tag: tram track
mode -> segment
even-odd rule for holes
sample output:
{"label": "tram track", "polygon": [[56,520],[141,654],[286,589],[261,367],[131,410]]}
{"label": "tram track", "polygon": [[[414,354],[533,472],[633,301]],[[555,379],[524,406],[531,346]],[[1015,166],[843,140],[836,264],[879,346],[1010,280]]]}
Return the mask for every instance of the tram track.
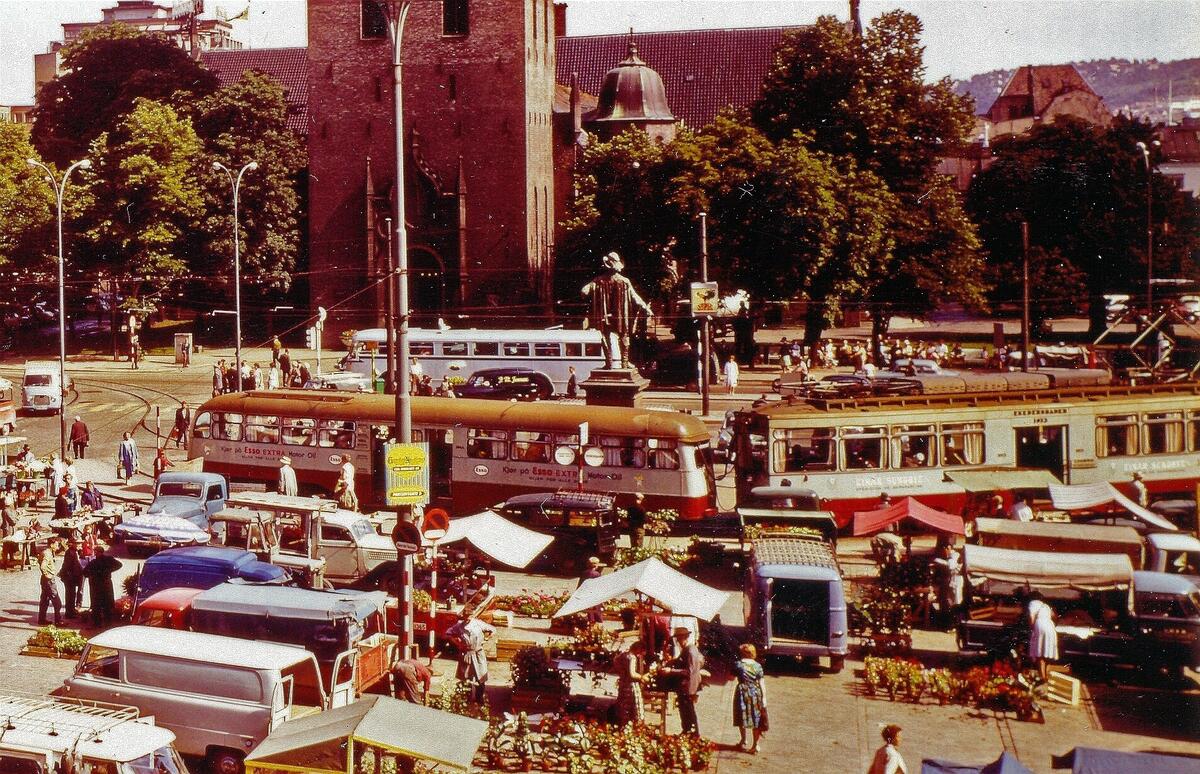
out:
{"label": "tram track", "polygon": [[[155,404],[141,392],[166,398],[173,408],[183,403],[176,395],[166,391],[148,387],[130,385],[125,383],[90,378],[76,378],[72,381],[76,385],[93,386],[105,391],[126,395],[139,401],[143,404],[140,417],[125,431],[135,435],[139,427],[159,438],[158,432],[146,424],[147,419],[155,408]],[[75,388],[72,399],[68,403],[68,409],[79,401],[82,394]],[[119,419],[101,424],[99,430],[116,425]],[[169,421],[173,422],[173,413]]]}

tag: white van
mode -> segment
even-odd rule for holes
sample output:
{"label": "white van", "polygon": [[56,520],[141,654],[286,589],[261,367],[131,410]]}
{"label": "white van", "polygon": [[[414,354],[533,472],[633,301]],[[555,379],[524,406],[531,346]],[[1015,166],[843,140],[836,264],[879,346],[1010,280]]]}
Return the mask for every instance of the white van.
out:
{"label": "white van", "polygon": [[136,707],[73,700],[68,698],[0,693],[0,717],[6,718],[5,728],[0,735],[0,771],[10,774],[50,774],[60,772],[75,772],[79,774],[187,774],[187,769],[173,746],[174,733],[155,726],[152,719],[141,718]]}
{"label": "white van", "polygon": [[64,395],[72,386],[70,375],[66,376],[65,386],[61,380],[59,363],[51,361],[28,361],[25,365],[21,391],[21,408],[26,411],[43,412],[57,412],[62,410]]}
{"label": "white van", "polygon": [[330,697],[325,692],[318,663],[312,653],[300,647],[154,627],[123,626],[93,636],[82,653],[74,674],[64,682],[67,696],[98,701],[118,701],[135,706],[145,714],[154,716],[157,724],[176,733],[176,747],[185,755],[204,756],[212,774],[236,774],[242,770],[242,759],[274,729],[290,719],[316,713],[333,706],[342,706],[354,700],[354,664],[351,655],[333,665],[335,685]]}

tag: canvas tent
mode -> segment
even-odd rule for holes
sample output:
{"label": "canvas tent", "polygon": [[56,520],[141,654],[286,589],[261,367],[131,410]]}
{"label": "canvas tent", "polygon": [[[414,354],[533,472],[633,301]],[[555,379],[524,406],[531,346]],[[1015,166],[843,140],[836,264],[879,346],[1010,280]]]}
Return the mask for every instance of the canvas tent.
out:
{"label": "canvas tent", "polygon": [[1044,489],[1061,484],[1060,480],[1047,470],[1038,469],[1017,470],[954,470],[946,472],[946,479],[961,486],[969,493],[990,493],[998,491],[1005,491],[1035,489]]}
{"label": "canvas tent", "polygon": [[303,771],[312,774],[352,774],[358,752],[364,746],[464,771],[470,770],[475,753],[481,744],[488,727],[486,722],[378,695],[369,695],[349,705],[290,721],[280,726],[258,745],[245,760],[245,772]]}
{"label": "canvas tent", "polygon": [[1133,580],[1133,566],[1127,554],[1087,554],[1015,550],[967,544],[964,549],[964,563],[967,575],[974,587],[986,581],[994,581],[1023,585],[1028,582],[1041,588],[1069,588],[1093,590],[1102,590],[1128,587]]}
{"label": "canvas tent", "polygon": [[1110,483],[1097,483],[1076,485],[1057,485],[1049,487],[1051,498],[1055,508],[1069,511],[1094,509],[1106,505],[1116,504],[1138,518],[1157,528],[1165,530],[1177,530],[1176,526],[1166,519],[1142,506],[1125,496]]}
{"label": "canvas tent", "polygon": [[930,527],[938,531],[960,535],[964,535],[964,525],[961,517],[943,512],[926,505],[909,496],[887,507],[871,511],[855,512],[853,522],[853,534],[857,536],[875,534],[898,522],[909,519]]}
{"label": "canvas tent", "polygon": [[997,760],[985,765],[969,765],[954,763],[939,759],[922,759],[921,774],[1033,774],[1031,770],[1025,766],[1011,753],[1004,751]]}
{"label": "canvas tent", "polygon": [[[519,568],[525,567],[546,549],[554,537],[534,531],[509,521],[490,510],[478,514],[451,520],[446,535],[436,542],[439,547],[465,539],[477,548],[503,564]],[[426,546],[434,545],[430,540],[422,540]]]}
{"label": "canvas tent", "polygon": [[649,598],[676,615],[689,615],[708,622],[715,617],[729,597],[729,593],[714,589],[675,570],[656,558],[651,558],[637,564],[600,577],[584,581],[553,617],[560,617],[584,611],[598,606],[609,600],[633,593],[637,593]]}
{"label": "canvas tent", "polygon": [[1054,758],[1054,768],[1071,768],[1072,774],[1194,774],[1200,766],[1196,758],[1152,753],[1127,752],[1085,747],[1076,747],[1068,754],[1059,758]]}

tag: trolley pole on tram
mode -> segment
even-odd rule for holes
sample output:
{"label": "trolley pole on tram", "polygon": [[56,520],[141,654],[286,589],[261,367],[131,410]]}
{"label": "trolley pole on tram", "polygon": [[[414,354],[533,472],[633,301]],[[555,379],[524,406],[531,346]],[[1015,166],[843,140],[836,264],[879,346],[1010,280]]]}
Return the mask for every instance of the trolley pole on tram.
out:
{"label": "trolley pole on tram", "polygon": [[[700,379],[702,403],[701,407],[702,415],[707,416],[710,410],[710,383],[709,370],[711,337],[710,336],[710,315],[703,315],[701,322],[701,353],[700,364],[701,370]],[[701,272],[701,282],[708,283],[707,216],[706,212],[699,212],[700,228]]]}
{"label": "trolley pole on tram", "polygon": [[1022,372],[1029,372],[1030,347],[1030,275],[1029,252],[1029,231],[1028,222],[1024,220],[1020,223],[1022,243],[1023,258],[1022,315]]}

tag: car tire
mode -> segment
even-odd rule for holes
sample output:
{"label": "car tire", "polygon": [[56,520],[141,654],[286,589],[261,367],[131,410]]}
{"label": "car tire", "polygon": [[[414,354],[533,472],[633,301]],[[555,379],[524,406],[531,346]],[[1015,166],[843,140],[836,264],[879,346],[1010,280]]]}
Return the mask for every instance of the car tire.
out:
{"label": "car tire", "polygon": [[845,655],[832,655],[830,658],[830,673],[837,674],[843,671],[845,664]]}
{"label": "car tire", "polygon": [[237,752],[229,749],[218,748],[210,751],[206,757],[206,768],[209,774],[244,774],[243,756]]}

